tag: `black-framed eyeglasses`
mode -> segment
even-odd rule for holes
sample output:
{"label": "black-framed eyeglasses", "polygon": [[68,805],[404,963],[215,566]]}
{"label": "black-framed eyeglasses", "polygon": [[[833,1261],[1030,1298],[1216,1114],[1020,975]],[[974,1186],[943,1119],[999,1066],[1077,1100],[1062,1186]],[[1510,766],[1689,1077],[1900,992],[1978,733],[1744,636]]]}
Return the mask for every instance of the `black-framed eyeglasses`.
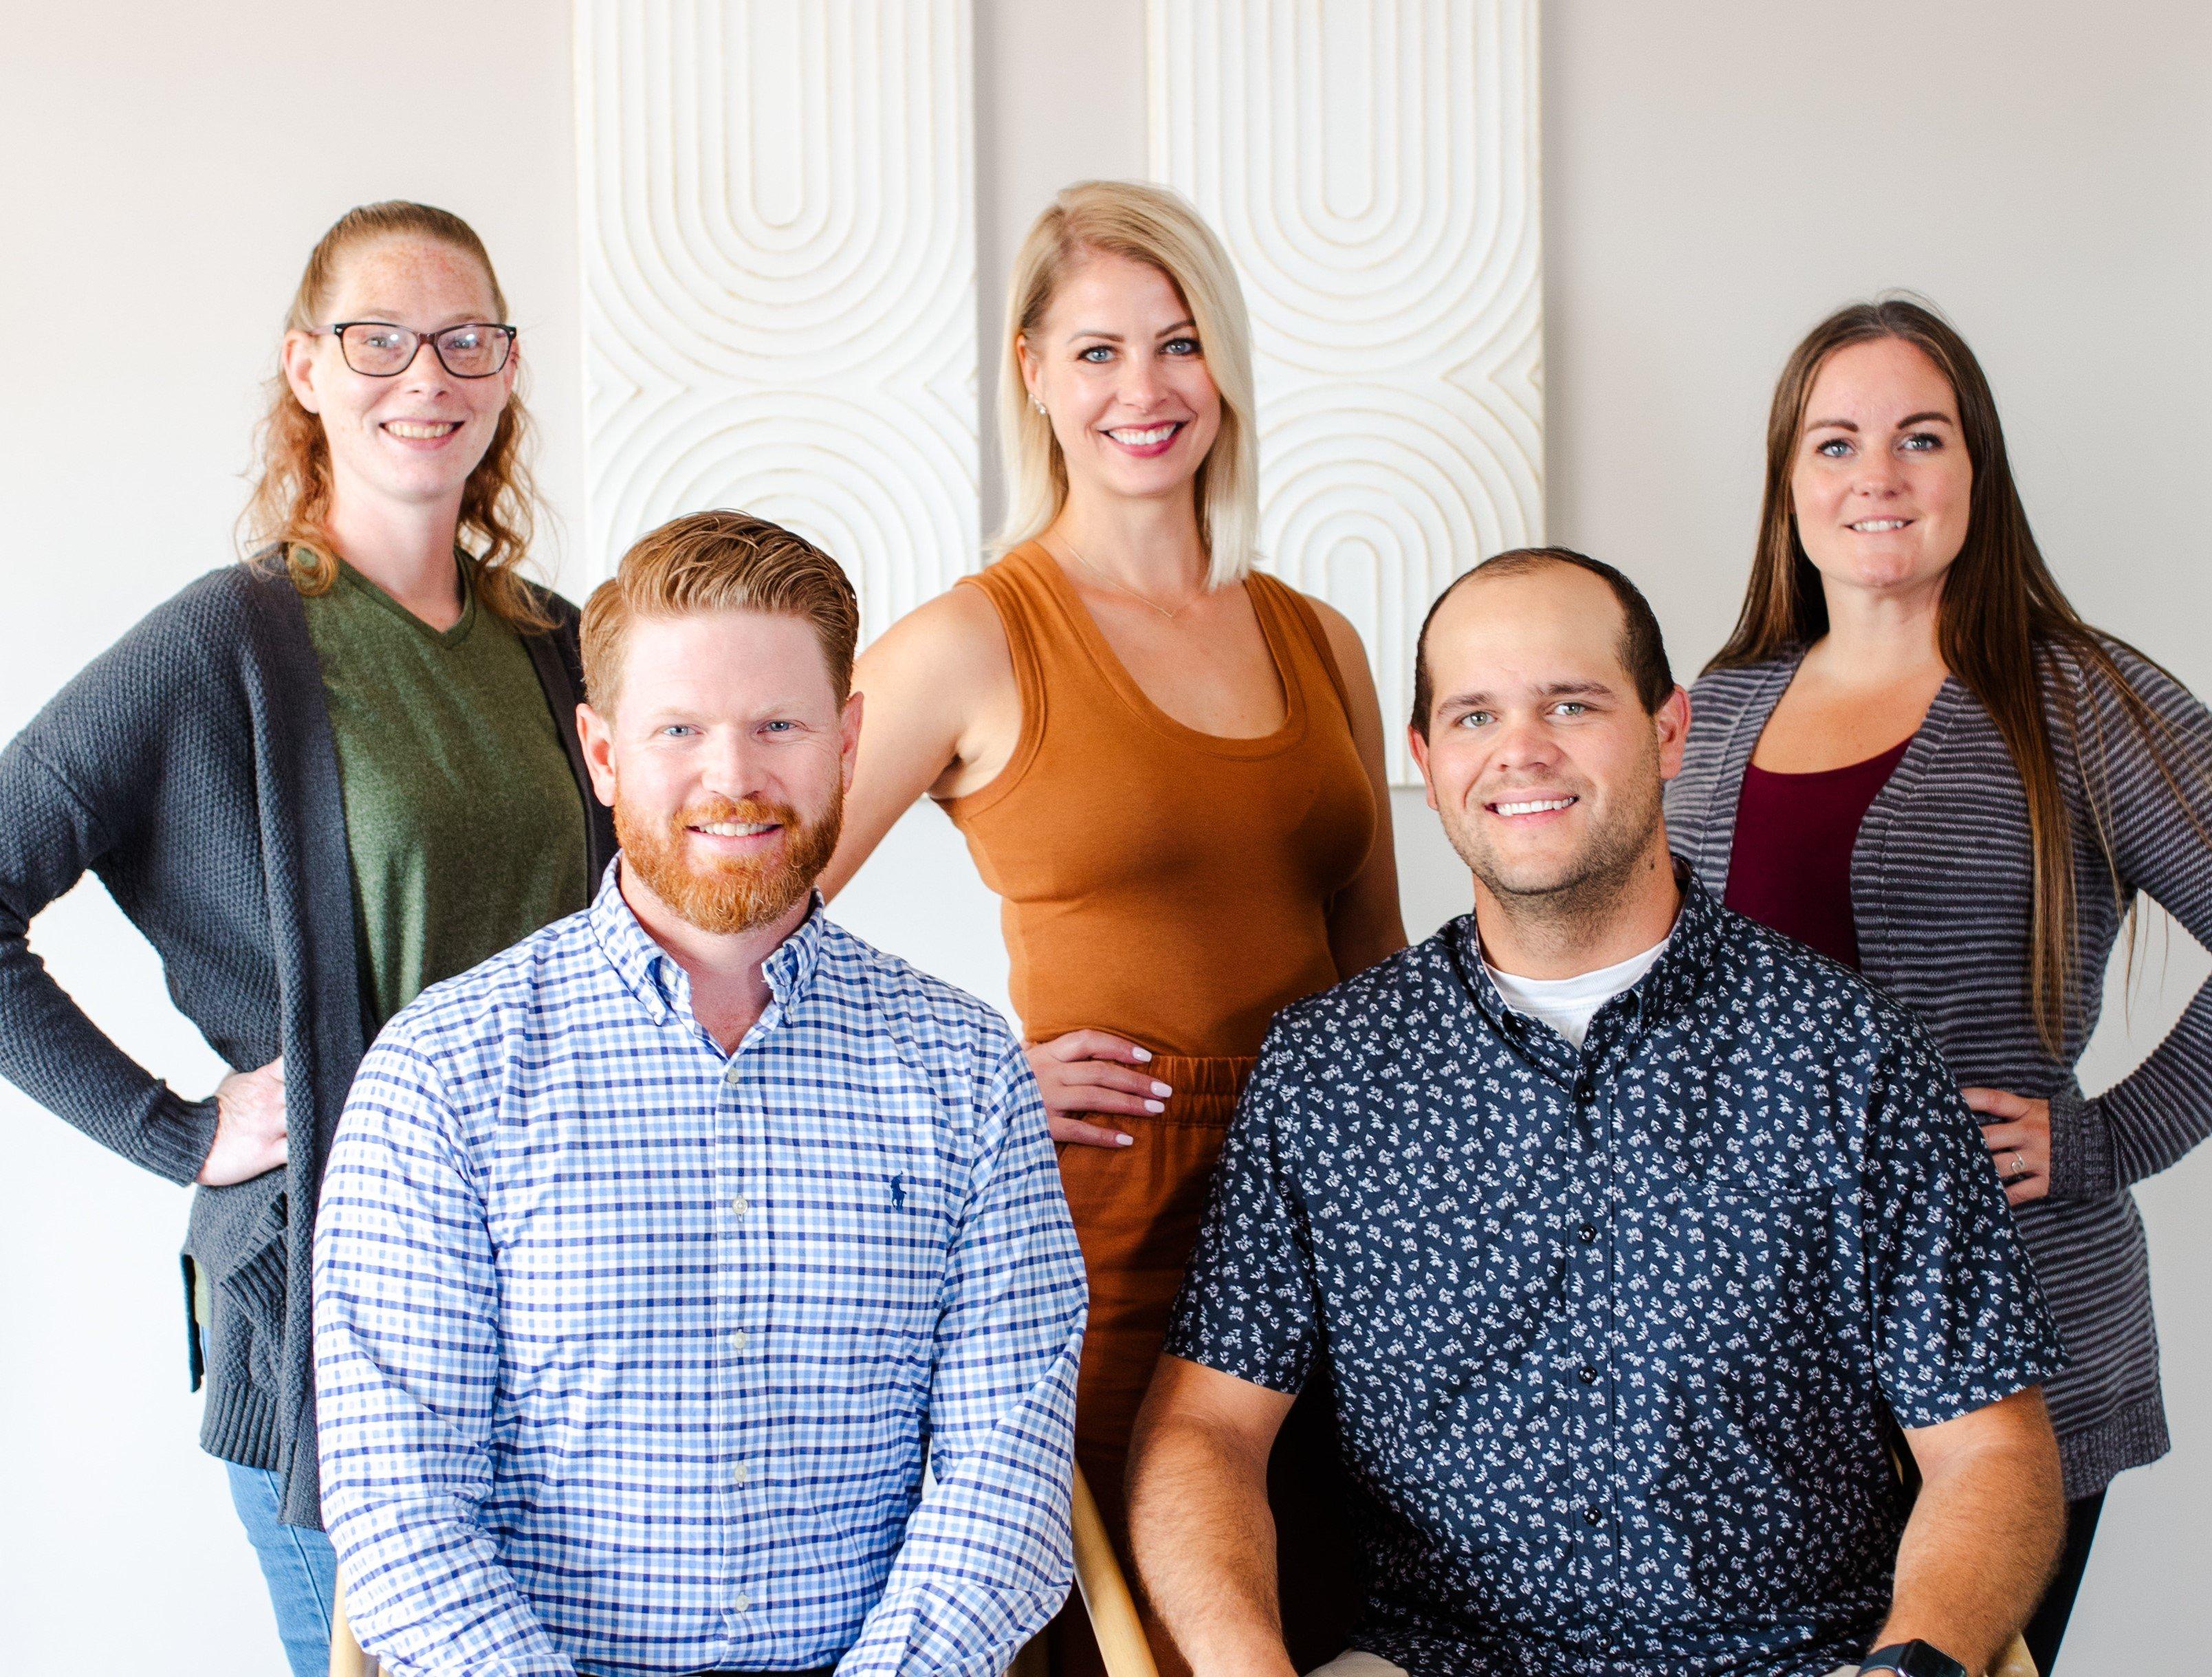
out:
{"label": "black-framed eyeglasses", "polygon": [[394,377],[410,367],[427,337],[441,365],[455,378],[473,379],[492,376],[507,363],[518,329],[511,325],[484,322],[465,323],[428,335],[389,321],[359,321],[333,324],[328,330],[338,339],[346,365],[357,374],[374,377]]}

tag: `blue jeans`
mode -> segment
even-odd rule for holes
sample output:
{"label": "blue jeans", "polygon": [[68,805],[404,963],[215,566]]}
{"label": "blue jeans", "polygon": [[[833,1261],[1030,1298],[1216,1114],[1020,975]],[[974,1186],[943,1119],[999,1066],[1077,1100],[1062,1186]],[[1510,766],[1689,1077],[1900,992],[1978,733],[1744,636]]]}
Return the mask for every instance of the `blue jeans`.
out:
{"label": "blue jeans", "polygon": [[226,1462],[233,1503],[258,1555],[293,1677],[328,1677],[330,1642],[336,1584],[335,1552],[329,1538],[321,1531],[283,1524],[278,1521],[280,1480],[276,1473]]}

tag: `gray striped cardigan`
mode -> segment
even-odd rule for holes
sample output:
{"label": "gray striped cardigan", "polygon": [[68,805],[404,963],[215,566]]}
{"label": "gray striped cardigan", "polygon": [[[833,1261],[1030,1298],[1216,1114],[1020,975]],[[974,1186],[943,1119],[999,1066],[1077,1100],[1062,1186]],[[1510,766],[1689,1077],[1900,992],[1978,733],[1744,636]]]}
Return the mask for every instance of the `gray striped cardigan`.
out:
{"label": "gray striped cardigan", "polygon": [[[2046,698],[2074,831],[2079,933],[2072,987],[2075,1005],[2061,1057],[2053,1058],[2037,1033],[2028,989],[2032,866],[2025,794],[2008,751],[1981,702],[1954,677],[1945,682],[1911,746],[1868,812],[1850,859],[1852,910],[1865,977],[1920,1012],[1960,1081],[2051,1101],[2051,1194],[2019,1208],[2018,1224],[2061,1331],[2070,1364],[2045,1389],[2063,1454],[2066,1495],[2078,1499],[2168,1449],[2143,1229],[2129,1188],[2175,1162],[2212,1130],[2212,981],[2201,989],[2165,1041],[2140,1068],[2102,1094],[2085,1097],[2074,1070],[2100,1012],[2104,978],[2123,914],[2085,802],[2085,775],[2105,792],[2124,902],[2141,890],[2212,947],[2212,850],[2173,797],[2108,687],[2089,690],[2078,752],[2069,749],[2060,702]],[[1695,684],[1686,763],[1666,795],[1670,842],[1716,896],[1725,895],[1741,785],[1756,743],[1802,653],[1758,665],[1710,673]],[[2212,763],[2212,713],[2165,675],[2120,651],[2122,666],[2200,762]],[[2063,660],[2064,678],[2079,685],[2079,666]]]}

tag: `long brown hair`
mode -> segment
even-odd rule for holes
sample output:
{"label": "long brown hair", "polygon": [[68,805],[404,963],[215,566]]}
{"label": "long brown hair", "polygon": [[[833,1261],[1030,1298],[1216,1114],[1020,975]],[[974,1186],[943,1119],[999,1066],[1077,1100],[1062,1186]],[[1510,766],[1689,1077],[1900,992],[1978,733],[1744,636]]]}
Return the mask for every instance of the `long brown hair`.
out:
{"label": "long brown hair", "polygon": [[[2030,995],[2039,1036],[2061,1058],[2068,1026],[2081,1016],[2069,988],[2078,941],[2071,824],[2045,699],[2054,698],[2074,760],[2080,763],[2084,726],[2094,727],[2085,690],[2092,683],[2109,690],[2146,744],[2171,793],[2197,818],[2174,772],[2182,748],[2114,656],[2120,652],[2158,667],[2130,646],[2088,625],[2071,605],[2040,555],[2013,477],[1994,398],[1980,365],[1957,331],[1930,307],[1906,297],[1887,296],[1841,308],[1814,329],[1791,354],[1776,387],[1767,428],[1767,462],[1758,546],[1744,605],[1731,637],[1706,668],[1730,668],[1768,661],[1820,639],[1829,628],[1822,584],[1800,540],[1790,488],[1808,402],[1819,373],[1835,352],[1857,343],[1894,338],[1919,349],[1950,384],[1972,473],[1966,538],[1945,578],[1938,610],[1938,650],[1947,667],[1984,705],[2008,751],[2026,792],[2033,863]],[[2119,899],[2122,888],[2098,777],[2081,775],[2096,843]]]}
{"label": "long brown hair", "polygon": [[[337,571],[325,526],[333,494],[330,455],[322,421],[301,405],[280,368],[266,384],[266,408],[256,431],[257,476],[239,524],[240,544],[252,562],[283,562],[302,594],[319,595],[333,585]],[[519,628],[540,629],[551,626],[544,608],[517,572],[529,549],[539,501],[524,456],[531,432],[520,376],[489,446],[464,486],[458,534],[474,557],[474,584],[482,604]],[[352,209],[322,236],[311,253],[285,320],[285,331],[316,331],[344,258],[361,247],[395,236],[429,239],[459,250],[482,265],[497,312],[503,319],[508,309],[486,248],[470,225],[449,211],[411,202],[387,201]]]}

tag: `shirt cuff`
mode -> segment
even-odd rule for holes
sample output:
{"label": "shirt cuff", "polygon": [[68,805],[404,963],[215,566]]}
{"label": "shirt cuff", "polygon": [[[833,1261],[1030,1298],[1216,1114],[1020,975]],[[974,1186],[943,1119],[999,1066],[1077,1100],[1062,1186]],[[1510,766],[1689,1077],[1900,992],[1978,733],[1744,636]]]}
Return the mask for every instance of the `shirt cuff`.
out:
{"label": "shirt cuff", "polygon": [[194,1182],[205,1162],[216,1136],[218,1110],[215,1097],[188,1103],[163,1085],[155,1090],[143,1137],[139,1163],[172,1182],[187,1185]]}
{"label": "shirt cuff", "polygon": [[2109,1198],[2119,1190],[2111,1136],[2099,1102],[2085,1096],[2075,1081],[2069,1079],[2068,1085],[2052,1096],[2050,1102],[2050,1145],[2049,1197],[2054,1200],[2094,1200]]}

